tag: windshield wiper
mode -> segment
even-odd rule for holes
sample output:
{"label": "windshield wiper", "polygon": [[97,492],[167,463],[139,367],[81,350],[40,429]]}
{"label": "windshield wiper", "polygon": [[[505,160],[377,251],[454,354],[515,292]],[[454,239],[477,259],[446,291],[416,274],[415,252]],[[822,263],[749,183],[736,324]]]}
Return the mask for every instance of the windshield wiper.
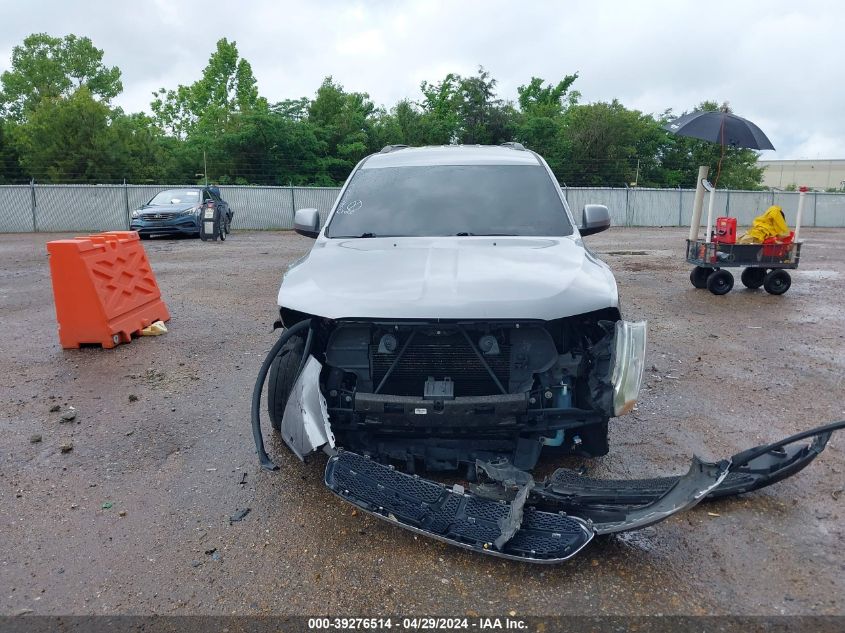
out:
{"label": "windshield wiper", "polygon": [[495,237],[502,236],[517,236],[516,234],[496,233],[486,233],[482,234],[469,232],[459,232],[454,235],[457,236],[479,236],[492,237],[497,236]]}
{"label": "windshield wiper", "polygon": [[372,232],[365,232],[358,235],[349,235],[331,236],[332,239],[354,239],[365,238],[388,237],[393,237],[384,235],[379,236]]}

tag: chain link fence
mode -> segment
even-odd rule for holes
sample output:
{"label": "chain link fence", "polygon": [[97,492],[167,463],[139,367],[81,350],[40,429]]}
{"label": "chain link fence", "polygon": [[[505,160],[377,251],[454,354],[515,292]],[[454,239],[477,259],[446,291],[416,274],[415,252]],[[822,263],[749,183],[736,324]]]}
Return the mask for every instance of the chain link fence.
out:
{"label": "chain link fence", "polygon": [[[169,185],[48,185],[32,184],[0,186],[0,233],[19,232],[87,232],[128,229],[130,213]],[[691,218],[694,191],[685,189],[602,188],[564,187],[563,191],[577,221],[584,204],[605,204],[609,208],[614,226],[688,226]],[[292,229],[294,210],[301,208],[317,208],[323,220],[331,208],[340,189],[331,187],[220,186],[221,194],[234,211],[233,229]],[[790,224],[794,224],[799,194],[795,192],[745,191],[718,190],[714,203],[714,217],[729,215],[737,218],[740,225],[746,226],[772,204],[782,206]],[[803,221],[804,226],[845,227],[845,194],[813,192],[808,194]]]}
{"label": "chain link fence", "polygon": [[[602,188],[587,188],[565,187],[564,192],[577,221],[584,205],[589,203],[604,204],[609,208],[613,224],[617,226],[690,226],[695,191],[690,189]],[[714,201],[714,217],[727,216],[736,217],[739,225],[748,226],[771,205],[781,206],[789,224],[794,224],[799,198],[799,192],[717,190]],[[845,227],[845,194],[837,193],[809,192],[806,199],[802,225],[814,227]],[[708,198],[705,193],[703,223],[706,218]]]}

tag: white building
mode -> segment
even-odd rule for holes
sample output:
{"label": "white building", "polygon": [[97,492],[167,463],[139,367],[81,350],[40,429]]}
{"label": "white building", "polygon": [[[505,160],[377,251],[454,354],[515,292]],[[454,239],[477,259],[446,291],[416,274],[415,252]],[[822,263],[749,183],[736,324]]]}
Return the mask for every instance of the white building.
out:
{"label": "white building", "polygon": [[799,160],[759,160],[757,165],[764,168],[763,181],[763,186],[779,189],[785,189],[791,185],[799,186],[806,186],[811,189],[823,191],[829,189],[845,190],[845,159],[803,159]]}

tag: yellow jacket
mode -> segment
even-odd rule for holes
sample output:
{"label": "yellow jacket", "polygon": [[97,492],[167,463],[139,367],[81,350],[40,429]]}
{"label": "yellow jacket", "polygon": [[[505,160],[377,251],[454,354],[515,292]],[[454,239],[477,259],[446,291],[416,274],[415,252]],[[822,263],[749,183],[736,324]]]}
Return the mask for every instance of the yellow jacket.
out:
{"label": "yellow jacket", "polygon": [[786,223],[782,208],[779,206],[774,205],[769,207],[765,213],[755,218],[751,227],[738,241],[739,243],[754,244],[762,243],[766,238],[780,236],[785,236],[789,234],[790,230]]}

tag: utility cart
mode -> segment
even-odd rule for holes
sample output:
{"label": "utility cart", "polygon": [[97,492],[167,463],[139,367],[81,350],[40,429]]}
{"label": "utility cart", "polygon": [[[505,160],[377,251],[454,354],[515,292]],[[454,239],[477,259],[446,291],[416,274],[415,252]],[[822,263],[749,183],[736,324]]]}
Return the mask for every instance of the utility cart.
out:
{"label": "utility cart", "polygon": [[716,295],[724,295],[733,288],[734,278],[731,272],[724,269],[734,267],[743,268],[740,279],[743,285],[750,289],[757,289],[762,286],[769,294],[779,295],[785,293],[791,285],[791,277],[786,270],[798,268],[801,244],[794,242],[786,244],[724,244],[702,240],[687,240],[686,261],[695,266],[690,274],[690,281],[695,288],[706,288]]}
{"label": "utility cart", "polygon": [[791,287],[791,277],[787,270],[797,268],[800,260],[801,244],[798,240],[801,220],[807,188],[801,187],[795,229],[787,238],[771,238],[760,244],[735,244],[735,221],[733,225],[734,233],[728,240],[718,221],[716,235],[711,234],[714,192],[712,186],[705,180],[701,180],[703,188],[709,192],[709,205],[705,239],[699,239],[700,201],[698,205],[698,213],[693,213],[690,234],[686,247],[686,261],[695,266],[690,274],[690,281],[695,288],[706,288],[716,295],[725,295],[734,287],[734,275],[725,268],[743,268],[740,279],[744,286],[750,289],[758,289],[762,286],[770,294],[781,295]]}

